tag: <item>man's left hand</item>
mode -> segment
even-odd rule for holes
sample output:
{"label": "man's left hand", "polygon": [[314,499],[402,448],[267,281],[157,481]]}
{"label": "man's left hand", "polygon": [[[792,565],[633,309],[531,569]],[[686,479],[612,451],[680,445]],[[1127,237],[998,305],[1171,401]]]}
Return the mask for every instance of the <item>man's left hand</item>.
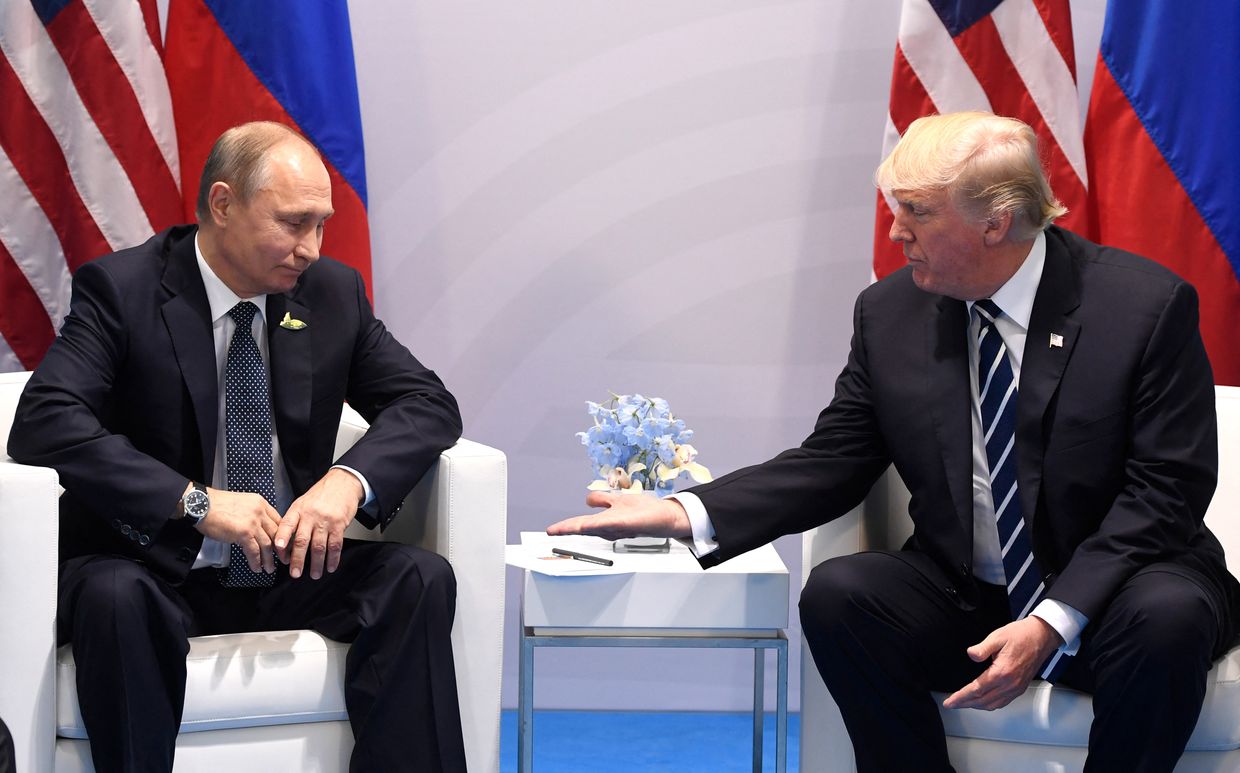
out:
{"label": "man's left hand", "polygon": [[339,564],[345,530],[354,517],[364,492],[361,482],[351,472],[334,467],[302,496],[292,503],[280,524],[275,536],[275,546],[280,559],[289,566],[289,575],[295,579],[302,575],[308,554],[310,575],[314,580],[322,577],[323,571],[334,572]]}
{"label": "man's left hand", "polygon": [[943,704],[948,709],[971,708],[994,710],[1005,706],[1024,692],[1043,663],[1063,642],[1058,633],[1042,619],[1032,615],[995,630],[980,643],[968,648],[967,653],[976,663],[991,660],[989,667],[973,681],[948,697]]}

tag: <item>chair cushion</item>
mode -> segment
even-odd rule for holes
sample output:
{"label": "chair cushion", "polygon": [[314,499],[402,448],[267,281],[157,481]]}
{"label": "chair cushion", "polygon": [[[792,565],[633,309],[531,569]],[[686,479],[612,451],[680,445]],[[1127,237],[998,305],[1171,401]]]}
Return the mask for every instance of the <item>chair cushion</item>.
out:
{"label": "chair cushion", "polygon": [[[347,719],[343,695],[343,675],[348,646],[307,630],[234,634],[191,638],[187,662],[186,698],[181,733],[230,728],[339,720]],[[57,734],[66,738],[87,738],[77,702],[76,667],[69,644],[57,650]]]}
{"label": "chair cushion", "polygon": [[[1037,681],[1020,697],[1003,709],[991,712],[970,709],[941,711],[946,732],[950,736],[1062,746],[1086,747],[1093,714],[1090,696],[1067,688]],[[1214,751],[1240,748],[1240,646],[1231,650],[1210,672],[1201,716],[1187,746],[1187,751]],[[940,702],[947,696],[938,695]]]}

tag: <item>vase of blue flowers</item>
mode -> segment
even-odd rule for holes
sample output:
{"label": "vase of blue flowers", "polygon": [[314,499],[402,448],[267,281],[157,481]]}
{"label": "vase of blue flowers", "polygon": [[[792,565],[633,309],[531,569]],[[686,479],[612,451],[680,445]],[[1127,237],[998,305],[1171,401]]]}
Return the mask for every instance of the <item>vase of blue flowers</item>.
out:
{"label": "vase of blue flowers", "polygon": [[[593,421],[593,426],[577,435],[585,446],[597,478],[587,488],[617,493],[665,496],[672,493],[676,479],[686,475],[699,484],[713,480],[709,470],[696,461],[697,451],[689,442],[694,432],[672,414],[668,402],[661,398],[647,398],[640,394],[620,395],[613,393],[602,403],[587,401],[587,410]],[[667,539],[618,540],[614,548],[619,552],[665,552],[668,548]]]}

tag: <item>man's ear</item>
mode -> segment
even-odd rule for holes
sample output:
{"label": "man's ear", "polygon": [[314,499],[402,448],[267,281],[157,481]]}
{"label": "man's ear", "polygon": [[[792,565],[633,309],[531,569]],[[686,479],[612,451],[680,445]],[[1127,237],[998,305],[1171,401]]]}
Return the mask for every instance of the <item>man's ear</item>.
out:
{"label": "man's ear", "polygon": [[215,181],[208,192],[208,211],[215,227],[225,227],[235,204],[237,203],[235,195],[228,184],[222,181]]}
{"label": "man's ear", "polygon": [[995,246],[1004,242],[1007,238],[1013,222],[1013,214],[1009,211],[993,214],[986,219],[983,234],[984,243],[988,246]]}

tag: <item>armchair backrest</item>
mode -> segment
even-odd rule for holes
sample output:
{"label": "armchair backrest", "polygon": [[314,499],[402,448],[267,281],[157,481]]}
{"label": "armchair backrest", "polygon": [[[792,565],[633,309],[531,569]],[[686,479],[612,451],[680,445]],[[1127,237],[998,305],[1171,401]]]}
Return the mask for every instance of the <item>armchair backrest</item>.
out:
{"label": "armchair backrest", "polygon": [[1216,386],[1218,425],[1219,463],[1218,485],[1206,515],[1206,522],[1225,548],[1228,566],[1233,574],[1240,576],[1240,387],[1228,386]]}

